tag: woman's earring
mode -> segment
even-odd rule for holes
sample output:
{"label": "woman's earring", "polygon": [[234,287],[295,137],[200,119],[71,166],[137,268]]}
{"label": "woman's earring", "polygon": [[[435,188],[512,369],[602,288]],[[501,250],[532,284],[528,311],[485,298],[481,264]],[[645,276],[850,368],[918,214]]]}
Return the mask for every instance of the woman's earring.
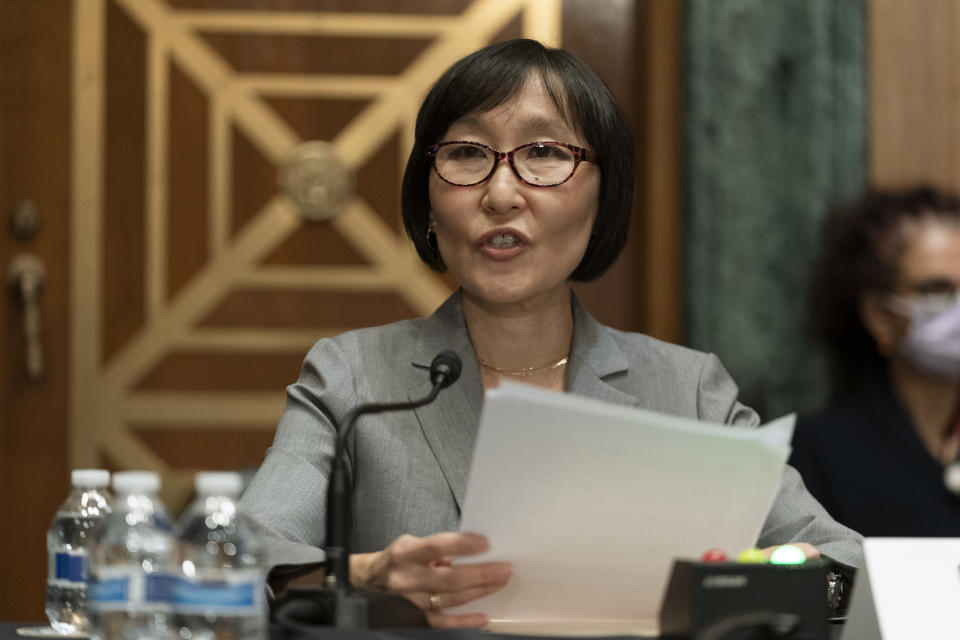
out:
{"label": "woman's earring", "polygon": [[434,223],[432,221],[426,230],[426,234],[425,238],[427,246],[431,251],[433,253],[439,256],[439,253],[437,239],[435,231]]}
{"label": "woman's earring", "polygon": [[446,267],[440,254],[438,244],[434,223],[431,221],[426,231],[425,239],[427,247],[433,255],[435,262],[434,267],[441,271],[445,271]]}

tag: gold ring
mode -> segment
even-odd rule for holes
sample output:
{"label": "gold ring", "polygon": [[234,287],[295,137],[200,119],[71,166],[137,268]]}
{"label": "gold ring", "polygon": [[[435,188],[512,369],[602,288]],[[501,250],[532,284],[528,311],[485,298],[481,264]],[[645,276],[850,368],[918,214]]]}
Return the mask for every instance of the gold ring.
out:
{"label": "gold ring", "polygon": [[441,606],[440,605],[440,599],[439,595],[435,594],[431,594],[429,598],[430,610],[435,611],[440,610]]}

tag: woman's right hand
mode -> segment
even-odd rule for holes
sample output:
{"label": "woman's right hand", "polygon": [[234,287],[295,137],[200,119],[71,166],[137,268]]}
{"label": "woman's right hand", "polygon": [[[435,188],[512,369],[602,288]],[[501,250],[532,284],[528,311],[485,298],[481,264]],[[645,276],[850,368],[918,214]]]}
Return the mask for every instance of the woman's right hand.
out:
{"label": "woman's right hand", "polygon": [[453,565],[452,558],[482,553],[490,547],[486,537],[478,534],[446,532],[420,538],[410,535],[400,536],[382,551],[364,554],[352,554],[350,560],[351,581],[358,585],[374,586],[405,597],[424,610],[432,627],[482,627],[488,623],[487,615],[480,613],[451,615],[443,613],[445,609],[467,603],[496,591],[506,585],[512,573],[511,564],[499,562]]}

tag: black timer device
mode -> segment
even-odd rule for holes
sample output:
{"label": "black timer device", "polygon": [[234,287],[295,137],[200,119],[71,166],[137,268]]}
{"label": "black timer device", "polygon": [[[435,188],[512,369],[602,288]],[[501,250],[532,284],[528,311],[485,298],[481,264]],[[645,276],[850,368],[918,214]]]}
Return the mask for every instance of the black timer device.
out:
{"label": "black timer device", "polygon": [[789,638],[793,640],[827,640],[829,636],[827,585],[829,565],[828,561],[816,559],[800,564],[750,564],[730,562],[675,561],[665,594],[660,614],[660,633],[662,638],[688,638],[692,640],[745,640],[759,638]]}

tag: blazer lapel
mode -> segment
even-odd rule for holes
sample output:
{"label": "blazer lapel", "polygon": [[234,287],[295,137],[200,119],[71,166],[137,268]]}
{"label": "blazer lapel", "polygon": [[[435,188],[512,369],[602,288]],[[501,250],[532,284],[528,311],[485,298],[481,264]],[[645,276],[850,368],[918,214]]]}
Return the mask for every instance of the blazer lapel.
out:
{"label": "blazer lapel", "polygon": [[[458,354],[463,362],[460,380],[441,392],[433,403],[415,410],[421,429],[444,474],[459,508],[463,504],[483,400],[482,380],[464,320],[459,290],[431,315],[422,322],[411,358],[413,367],[427,372],[433,359],[440,351],[450,350]],[[630,366],[628,360],[618,344],[606,329],[580,305],[573,295],[571,300],[574,316],[574,334],[567,380],[568,390],[573,393],[624,405],[637,405],[637,399],[617,386]],[[411,400],[425,395],[430,389],[428,375],[419,372],[408,380],[408,396]]]}
{"label": "blazer lapel", "polygon": [[[483,395],[482,384],[478,367],[463,317],[459,290],[431,315],[423,320],[412,354],[413,367],[428,371],[433,358],[442,350],[449,350],[459,355],[463,364],[459,380],[449,387],[441,391],[434,402],[414,410],[422,430],[444,474],[459,508],[465,496],[466,486],[479,421]],[[413,399],[424,396],[431,387],[427,374],[412,375],[408,385],[408,398]]]}
{"label": "blazer lapel", "polygon": [[574,317],[574,333],[567,377],[567,388],[568,392],[622,405],[637,406],[637,398],[621,389],[619,385],[620,380],[626,381],[626,373],[629,367],[629,362],[619,345],[609,332],[591,314],[581,307],[576,297],[572,296],[571,301]]}

